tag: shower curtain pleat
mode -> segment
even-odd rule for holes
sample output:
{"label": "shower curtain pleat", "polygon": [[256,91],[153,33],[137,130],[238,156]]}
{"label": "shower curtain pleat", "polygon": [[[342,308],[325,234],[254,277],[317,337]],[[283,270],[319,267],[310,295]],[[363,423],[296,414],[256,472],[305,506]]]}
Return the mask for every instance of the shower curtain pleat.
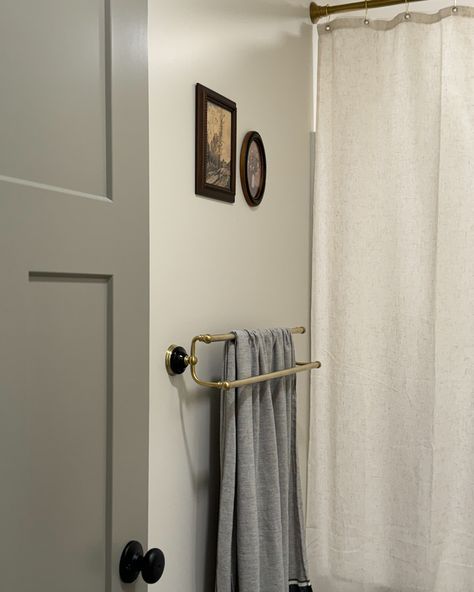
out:
{"label": "shower curtain pleat", "polygon": [[379,21],[365,26],[361,19],[343,19],[320,31],[314,224],[312,349],[322,362],[322,370],[313,376],[308,484],[307,540],[311,579],[319,592],[474,592],[474,108],[474,9],[459,7],[456,14],[448,8],[435,15],[402,15],[390,23]]}

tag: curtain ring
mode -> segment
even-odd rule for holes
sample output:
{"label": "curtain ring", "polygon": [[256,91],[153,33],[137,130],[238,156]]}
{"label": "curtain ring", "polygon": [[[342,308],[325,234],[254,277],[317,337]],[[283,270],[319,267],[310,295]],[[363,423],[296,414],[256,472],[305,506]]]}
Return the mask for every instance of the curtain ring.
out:
{"label": "curtain ring", "polygon": [[326,9],[326,13],[327,23],[325,27],[326,32],[331,30],[329,12],[329,4],[326,4],[325,9]]}
{"label": "curtain ring", "polygon": [[409,0],[405,0],[405,14],[404,16],[405,20],[409,20],[411,18],[411,14],[409,12]]}
{"label": "curtain ring", "polygon": [[368,14],[368,0],[365,0],[365,10],[364,25],[369,25]]}

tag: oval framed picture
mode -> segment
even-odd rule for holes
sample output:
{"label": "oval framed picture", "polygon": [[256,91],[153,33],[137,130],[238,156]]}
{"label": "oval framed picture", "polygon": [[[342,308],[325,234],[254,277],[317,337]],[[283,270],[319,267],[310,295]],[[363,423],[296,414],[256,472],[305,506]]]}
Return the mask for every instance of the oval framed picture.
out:
{"label": "oval framed picture", "polygon": [[240,173],[243,192],[246,200],[249,205],[253,207],[259,205],[264,195],[266,179],[266,162],[265,151],[262,139],[259,133],[255,131],[251,131],[246,134],[242,145],[240,157]]}

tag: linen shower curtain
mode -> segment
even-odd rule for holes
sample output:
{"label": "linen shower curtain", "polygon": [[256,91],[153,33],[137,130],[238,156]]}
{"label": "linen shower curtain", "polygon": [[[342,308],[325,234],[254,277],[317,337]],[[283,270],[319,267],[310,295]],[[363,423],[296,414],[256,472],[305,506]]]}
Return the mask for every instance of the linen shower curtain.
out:
{"label": "linen shower curtain", "polygon": [[319,28],[319,80],[315,180],[312,351],[324,364],[313,380],[308,488],[307,539],[311,578],[318,592],[474,592],[474,25],[474,9],[460,7],[454,13],[450,7],[435,15],[403,14],[389,22],[376,21],[364,26],[363,19],[344,19]]}

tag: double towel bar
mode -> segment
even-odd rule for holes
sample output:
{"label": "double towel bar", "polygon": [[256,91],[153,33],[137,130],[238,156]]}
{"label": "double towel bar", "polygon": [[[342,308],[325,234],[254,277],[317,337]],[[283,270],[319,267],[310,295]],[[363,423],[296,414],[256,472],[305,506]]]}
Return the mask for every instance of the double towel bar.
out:
{"label": "double towel bar", "polygon": [[[305,363],[297,362],[295,367],[290,368],[234,381],[205,381],[200,379],[196,373],[196,368],[198,361],[196,354],[196,346],[198,342],[209,344],[216,342],[230,341],[235,339],[234,333],[212,335],[208,334],[204,334],[196,336],[192,339],[190,355],[182,346],[171,345],[167,350],[165,357],[165,363],[168,374],[172,375],[181,374],[190,366],[192,379],[200,386],[222,390],[227,390],[293,374],[321,367],[321,363],[317,361]],[[305,334],[305,327],[296,327],[289,330],[293,334]]]}

